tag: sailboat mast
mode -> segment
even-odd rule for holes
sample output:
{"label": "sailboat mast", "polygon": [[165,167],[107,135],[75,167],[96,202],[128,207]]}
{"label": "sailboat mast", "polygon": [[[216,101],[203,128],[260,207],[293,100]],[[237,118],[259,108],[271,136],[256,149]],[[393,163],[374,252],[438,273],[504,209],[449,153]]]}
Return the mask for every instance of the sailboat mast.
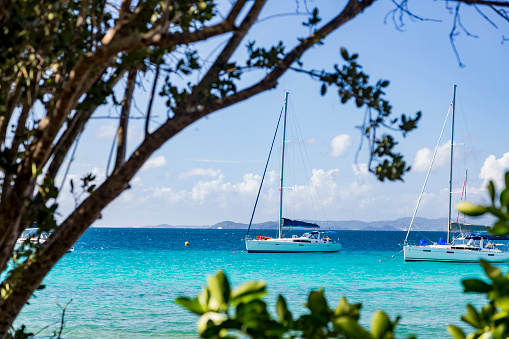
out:
{"label": "sailboat mast", "polygon": [[447,239],[447,243],[450,243],[450,235],[451,221],[452,199],[452,182],[453,160],[453,153],[454,135],[454,131],[455,109],[455,105],[456,89],[457,85],[454,85],[453,100],[452,116],[451,133],[451,140],[450,167],[449,190],[449,209],[448,220]]}
{"label": "sailboat mast", "polygon": [[282,238],[283,216],[283,204],[284,170],[284,162],[285,148],[286,128],[287,114],[288,92],[285,92],[284,114],[283,125],[282,148],[281,168],[280,177],[280,208],[279,223],[278,238]]}

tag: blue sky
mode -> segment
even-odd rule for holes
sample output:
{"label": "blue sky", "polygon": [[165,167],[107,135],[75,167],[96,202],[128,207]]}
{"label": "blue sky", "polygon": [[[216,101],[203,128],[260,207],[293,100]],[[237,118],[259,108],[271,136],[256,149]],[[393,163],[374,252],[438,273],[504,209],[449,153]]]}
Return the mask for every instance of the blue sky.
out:
{"label": "blue sky", "polygon": [[[380,1],[327,38],[324,45],[314,48],[303,57],[305,67],[319,69],[342,65],[339,49],[345,46],[350,53],[358,53],[360,63],[373,82],[381,78],[391,80],[386,94],[396,114],[424,112],[418,129],[404,138],[398,136],[400,150],[415,169],[406,175],[405,182],[378,182],[374,176],[366,172],[367,150],[361,152],[356,166],[355,156],[360,140],[359,131],[354,127],[360,124],[364,111],[350,104],[342,105],[333,90],[321,97],[319,84],[304,75],[288,72],[281,80],[278,87],[201,120],[186,129],[159,149],[131,183],[132,187],[106,208],[94,226],[195,225],[210,225],[225,220],[248,223],[275,126],[284,98],[284,89],[289,91],[292,110],[297,114],[312,167],[308,180],[318,187],[323,204],[318,220],[389,220],[412,215],[425,177],[430,154],[434,148],[452,98],[454,84],[458,85],[457,114],[467,118],[457,127],[459,156],[454,192],[462,189],[465,159],[474,164],[469,167],[469,201],[482,202],[486,195],[484,187],[489,177],[501,183],[501,175],[509,166],[509,150],[505,141],[508,123],[509,41],[502,45],[502,36],[507,34],[507,25],[497,19],[498,30],[481,18],[477,12],[464,6],[461,19],[466,28],[479,38],[467,37],[463,32],[456,37],[456,46],[465,67],[460,67],[449,40],[453,17],[444,4],[430,1],[416,1],[411,9],[416,15],[440,21],[405,20],[403,31],[397,30],[391,20],[383,21],[394,4]],[[87,126],[69,174],[75,179],[88,172],[96,173],[99,180],[103,179],[112,139],[119,121],[96,119]],[[305,16],[291,15],[266,20],[255,26],[248,38],[265,47],[283,40],[290,49],[298,37],[306,35],[309,29],[302,26]],[[449,147],[441,146],[418,216],[436,218],[447,216],[448,169],[446,164]],[[254,222],[277,220],[277,186],[263,193]],[[296,0],[270,1],[260,17],[296,12]],[[343,8],[334,1],[309,1],[309,7],[318,6],[324,22]],[[143,134],[142,120],[131,120],[129,145],[131,150],[139,143]],[[146,92],[136,94],[134,108],[146,112],[150,79],[140,80],[145,84]],[[73,205],[68,186],[64,185],[60,202],[64,216]],[[155,101],[154,113],[161,121],[167,115],[163,99]],[[299,210],[301,219],[316,219],[315,214],[305,205]],[[102,107],[97,115],[118,115],[118,108]],[[268,172],[272,181],[277,180],[278,170],[276,165]],[[450,127],[447,127],[441,145],[450,139]],[[465,151],[469,147],[474,149],[475,157]],[[257,75],[248,74],[245,84]],[[304,193],[308,187],[304,183],[300,188]],[[134,110],[132,116],[143,116]],[[224,41],[219,38],[209,43]]]}

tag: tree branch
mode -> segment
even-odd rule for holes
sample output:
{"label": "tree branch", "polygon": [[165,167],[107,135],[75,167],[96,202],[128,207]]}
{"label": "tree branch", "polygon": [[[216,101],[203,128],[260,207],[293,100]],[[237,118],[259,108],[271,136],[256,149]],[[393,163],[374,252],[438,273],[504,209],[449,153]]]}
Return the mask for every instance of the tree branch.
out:
{"label": "tree branch", "polygon": [[218,77],[223,65],[226,64],[241,42],[258,17],[262,9],[266,2],[266,0],[256,0],[238,29],[235,29],[233,35],[221,52],[214,63],[203,77],[201,81],[193,90],[193,92],[182,104],[188,111],[189,108],[197,105],[200,99],[204,101],[207,96],[205,93],[210,86]]}
{"label": "tree branch", "polygon": [[[84,128],[86,124],[98,107],[96,104],[92,104],[88,109],[77,111],[69,123],[68,121],[67,127],[55,146],[53,147],[52,152],[53,156],[45,176],[45,178],[55,179],[58,172],[69,150],[79,134]],[[112,89],[123,77],[127,71],[123,68],[117,70],[106,82],[102,81],[98,82],[96,86],[100,87],[107,86]],[[86,106],[87,101],[92,101],[98,99],[89,93],[83,102]]]}
{"label": "tree branch", "polygon": [[128,121],[133,93],[135,87],[136,81],[137,70],[132,68],[129,72],[128,79],[126,87],[124,99],[122,103],[122,108],[119,125],[117,137],[117,147],[116,160],[114,169],[116,169],[122,165],[125,161],[126,150],[127,146],[127,135]]}
{"label": "tree branch", "polygon": [[460,2],[471,5],[475,4],[488,6],[490,7],[492,6],[509,7],[509,2],[507,1],[499,1],[481,0],[453,0],[459,2]]}
{"label": "tree branch", "polygon": [[155,93],[156,88],[160,70],[160,65],[159,62],[156,66],[156,70],[150,98],[146,116],[145,127],[145,135],[149,134],[149,124],[151,115],[151,111]]}

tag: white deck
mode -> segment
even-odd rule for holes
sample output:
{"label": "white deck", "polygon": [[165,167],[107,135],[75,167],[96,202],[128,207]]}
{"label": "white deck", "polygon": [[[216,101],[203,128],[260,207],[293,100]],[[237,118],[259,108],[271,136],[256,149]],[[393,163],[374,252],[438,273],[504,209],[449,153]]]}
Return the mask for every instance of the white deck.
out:
{"label": "white deck", "polygon": [[246,244],[246,248],[249,253],[288,253],[311,252],[339,252],[342,248],[342,244],[330,240],[322,239],[311,239],[303,237],[295,237],[293,238],[281,238],[261,240],[255,239],[245,240]]}
{"label": "white deck", "polygon": [[481,249],[474,247],[458,247],[450,244],[448,245],[434,245],[422,246],[404,245],[404,257],[405,261],[427,261],[450,262],[477,262],[481,259],[492,262],[503,262],[509,260],[509,252],[498,250],[500,249],[491,249],[485,248]]}

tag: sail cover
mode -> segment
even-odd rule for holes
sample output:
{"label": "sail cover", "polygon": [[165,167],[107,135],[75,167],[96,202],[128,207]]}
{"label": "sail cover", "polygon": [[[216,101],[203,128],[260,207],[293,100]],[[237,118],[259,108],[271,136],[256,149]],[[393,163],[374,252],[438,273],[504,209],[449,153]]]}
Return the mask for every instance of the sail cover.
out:
{"label": "sail cover", "polygon": [[452,222],[450,228],[451,231],[469,232],[478,231],[487,231],[492,228],[491,227],[483,225],[479,225],[467,224],[462,223]]}
{"label": "sail cover", "polygon": [[305,222],[303,221],[293,220],[285,218],[283,218],[283,227],[291,227],[310,228],[318,228],[321,227],[314,223]]}

